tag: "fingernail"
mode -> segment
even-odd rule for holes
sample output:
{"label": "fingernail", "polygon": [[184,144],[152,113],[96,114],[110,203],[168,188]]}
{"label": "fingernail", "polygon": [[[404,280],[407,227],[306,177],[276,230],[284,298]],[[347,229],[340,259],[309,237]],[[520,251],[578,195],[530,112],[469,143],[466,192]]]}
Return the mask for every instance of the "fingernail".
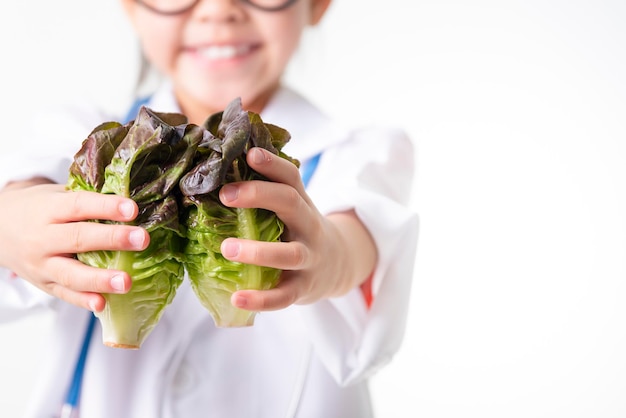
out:
{"label": "fingernail", "polygon": [[240,245],[236,242],[230,241],[224,241],[222,244],[221,248],[223,256],[229,258],[236,257],[239,253],[240,249]]}
{"label": "fingernail", "polygon": [[260,164],[264,162],[265,158],[264,152],[259,148],[254,148],[250,150],[252,161],[257,164]]}
{"label": "fingernail", "polygon": [[118,274],[112,277],[110,281],[110,284],[113,289],[117,291],[124,291],[125,289],[125,282],[123,276],[122,276]]}
{"label": "fingernail", "polygon": [[227,184],[222,187],[221,191],[222,195],[223,196],[225,201],[228,202],[235,200],[238,196],[238,189],[237,187],[230,184]]}
{"label": "fingernail", "polygon": [[231,303],[236,307],[241,308],[245,308],[247,305],[247,299],[244,297],[240,295],[233,295]]}
{"label": "fingernail", "polygon": [[94,300],[90,300],[88,303],[89,309],[90,311],[95,312],[96,312],[96,302]]}
{"label": "fingernail", "polygon": [[145,236],[144,231],[139,229],[135,229],[129,233],[129,241],[135,249],[136,248],[140,249],[144,247]]}
{"label": "fingernail", "polygon": [[119,205],[119,212],[126,218],[130,218],[133,216],[134,212],[134,206],[131,202],[125,201]]}

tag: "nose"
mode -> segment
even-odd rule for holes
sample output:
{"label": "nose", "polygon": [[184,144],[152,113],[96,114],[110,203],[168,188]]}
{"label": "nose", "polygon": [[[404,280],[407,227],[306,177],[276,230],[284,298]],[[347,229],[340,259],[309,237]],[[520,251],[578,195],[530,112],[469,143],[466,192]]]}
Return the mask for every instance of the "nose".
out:
{"label": "nose", "polygon": [[239,0],[199,0],[193,11],[193,15],[202,20],[219,21],[224,22],[232,22],[241,19],[245,14],[243,7],[243,3]]}

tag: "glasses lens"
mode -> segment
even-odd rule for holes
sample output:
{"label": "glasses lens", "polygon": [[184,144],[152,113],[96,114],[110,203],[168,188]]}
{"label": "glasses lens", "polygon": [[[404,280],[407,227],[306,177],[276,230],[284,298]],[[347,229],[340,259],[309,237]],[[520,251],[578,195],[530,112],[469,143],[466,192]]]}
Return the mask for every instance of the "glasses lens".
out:
{"label": "glasses lens", "polygon": [[155,12],[163,14],[174,14],[183,12],[193,7],[197,0],[135,0],[139,3],[143,5],[149,9]]}
{"label": "glasses lens", "polygon": [[[175,14],[182,13],[192,8],[199,0],[136,0],[136,1],[154,12],[162,14]],[[268,11],[277,11],[282,10],[290,6],[298,0],[240,0],[244,3],[261,10]]]}
{"label": "glasses lens", "polygon": [[297,0],[243,0],[243,2],[248,4],[259,9],[269,11],[276,11],[284,9],[292,5]]}

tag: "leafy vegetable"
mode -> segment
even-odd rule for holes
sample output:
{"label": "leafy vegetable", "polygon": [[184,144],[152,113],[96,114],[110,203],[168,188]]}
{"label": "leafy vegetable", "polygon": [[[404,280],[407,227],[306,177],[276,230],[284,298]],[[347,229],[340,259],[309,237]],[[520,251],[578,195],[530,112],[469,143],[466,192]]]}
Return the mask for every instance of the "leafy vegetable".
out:
{"label": "leafy vegetable", "polygon": [[127,294],[105,294],[106,304],[105,310],[97,314],[103,329],[103,340],[106,345],[124,348],[138,348],[157,324],[165,309],[172,301],[187,271],[193,290],[212,316],[217,326],[227,327],[252,325],[256,313],[236,308],[230,303],[231,293],[241,289],[270,289],[278,283],[281,270],[227,261],[220,252],[220,244],[227,236],[272,242],[279,241],[284,229],[283,223],[273,212],[261,209],[226,208],[219,200],[219,188],[226,183],[247,180],[267,180],[247,165],[246,154],[251,147],[262,147],[298,165],[298,161],[280,151],[291,137],[287,131],[277,126],[264,123],[258,114],[242,110],[241,99],[234,99],[224,111],[209,116],[202,126],[187,123],[185,115],[174,113],[157,113],[143,106],[135,120],[125,125],[115,122],[102,123],[92,131],[74,157],[67,184],[69,190],[84,190],[130,197],[139,205],[139,216],[130,224],[144,227],[150,235],[150,243],[147,249],[138,252],[124,251],[94,251],[78,254],[78,259],[91,266],[127,271],[132,279],[132,287]]}
{"label": "leafy vegetable", "polygon": [[175,189],[180,178],[191,164],[203,130],[196,126],[186,124],[186,119],[177,114],[159,114],[143,107],[134,121],[124,126],[114,122],[100,125],[88,137],[74,158],[67,186],[68,190],[84,190],[115,194],[132,198],[139,205],[139,215],[131,224],[145,228],[150,233],[150,243],[147,249],[138,252],[120,251],[95,251],[78,254],[78,259],[91,266],[127,271],[132,278],[132,287],[127,294],[105,294],[106,302],[105,310],[97,314],[103,329],[103,340],[106,345],[125,348],[139,348],[159,320],[165,308],[172,300],[184,277],[184,267],[181,259],[184,242],[184,228],[179,222],[179,212]]}
{"label": "leafy vegetable", "polygon": [[242,110],[241,100],[235,99],[223,112],[212,115],[203,125],[210,132],[199,145],[195,166],[180,180],[180,188],[184,196],[183,203],[186,208],[184,219],[188,240],[184,252],[184,262],[193,289],[201,302],[212,316],[216,325],[222,327],[248,326],[254,324],[255,312],[235,308],[230,302],[231,294],[240,289],[252,289],[263,290],[275,287],[278,282],[281,271],[273,268],[243,264],[225,259],[220,252],[221,242],[228,237],[233,237],[271,242],[279,241],[284,229],[282,221],[271,211],[253,208],[228,208],[221,203],[218,195],[220,186],[226,183],[247,180],[265,180],[262,176],[248,166],[246,160],[247,151],[253,146],[262,147],[297,164],[299,163],[279,151],[291,138],[286,130],[263,122],[258,114]]}

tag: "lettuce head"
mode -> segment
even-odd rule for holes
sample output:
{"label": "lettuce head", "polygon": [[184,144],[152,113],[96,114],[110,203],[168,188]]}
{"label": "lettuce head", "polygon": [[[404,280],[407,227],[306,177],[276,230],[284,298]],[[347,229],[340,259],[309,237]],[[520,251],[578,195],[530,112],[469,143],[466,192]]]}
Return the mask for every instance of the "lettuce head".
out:
{"label": "lettuce head", "polygon": [[[235,308],[230,302],[231,294],[240,289],[270,289],[277,285],[282,271],[272,268],[227,261],[219,250],[224,238],[233,237],[271,242],[280,241],[285,226],[275,213],[263,209],[226,207],[219,200],[219,190],[225,183],[252,180],[268,180],[247,166],[246,156],[250,147],[261,147],[299,166],[298,161],[283,153],[282,148],[290,139],[290,134],[283,128],[263,122],[258,114],[243,110],[240,99],[234,99],[224,111],[209,116],[202,126],[189,123],[184,115],[176,113],[157,113],[144,106],[140,110],[135,120],[123,125],[117,122],[106,122],[96,127],[83,142],[81,149],[75,154],[66,186],[68,190],[115,194],[133,199],[139,207],[138,217],[128,224],[144,227],[150,235],[150,244],[144,251],[94,251],[77,254],[78,260],[95,267],[127,271],[132,279],[132,287],[127,294],[105,294],[106,308],[96,314],[102,326],[104,345],[123,348],[139,348],[158,322],[175,295],[187,272],[193,291],[219,327],[249,326],[254,324],[255,312]],[[110,221],[93,220],[93,222],[114,223]]]}
{"label": "lettuce head", "polygon": [[227,260],[220,252],[220,245],[225,238],[232,237],[271,242],[279,242],[285,226],[273,211],[254,208],[229,208],[221,203],[218,195],[220,187],[226,183],[251,180],[266,180],[263,176],[251,169],[246,162],[247,151],[252,147],[262,147],[298,165],[298,161],[286,156],[281,150],[291,137],[287,131],[274,125],[264,123],[258,114],[243,110],[240,99],[236,99],[222,112],[213,115],[206,120],[204,127],[210,132],[199,145],[194,165],[189,172],[182,177],[180,184],[185,209],[183,217],[187,235],[187,241],[184,251],[184,262],[192,287],[203,306],[210,312],[216,325],[220,327],[237,327],[254,325],[255,312],[240,309],[233,306],[230,301],[231,296],[236,290],[247,289],[265,290],[275,287],[282,271],[273,268],[244,264]]}
{"label": "lettuce head", "polygon": [[104,344],[115,347],[128,348],[139,348],[159,320],[166,306],[170,304],[184,277],[182,258],[185,236],[184,228],[179,221],[178,181],[191,165],[196,148],[202,137],[203,129],[194,125],[188,125],[184,116],[177,114],[160,114],[143,107],[135,120],[124,125],[114,122],[107,122],[95,128],[83,143],[82,147],[75,155],[66,188],[73,191],[84,190],[130,197],[139,205],[139,215],[131,224],[145,228],[150,235],[150,243],[147,249],[140,251],[95,251],[77,254],[78,259],[84,263],[95,267],[124,270],[132,277],[132,287],[127,294],[105,294],[106,306],[104,310],[96,314],[102,326]]}

